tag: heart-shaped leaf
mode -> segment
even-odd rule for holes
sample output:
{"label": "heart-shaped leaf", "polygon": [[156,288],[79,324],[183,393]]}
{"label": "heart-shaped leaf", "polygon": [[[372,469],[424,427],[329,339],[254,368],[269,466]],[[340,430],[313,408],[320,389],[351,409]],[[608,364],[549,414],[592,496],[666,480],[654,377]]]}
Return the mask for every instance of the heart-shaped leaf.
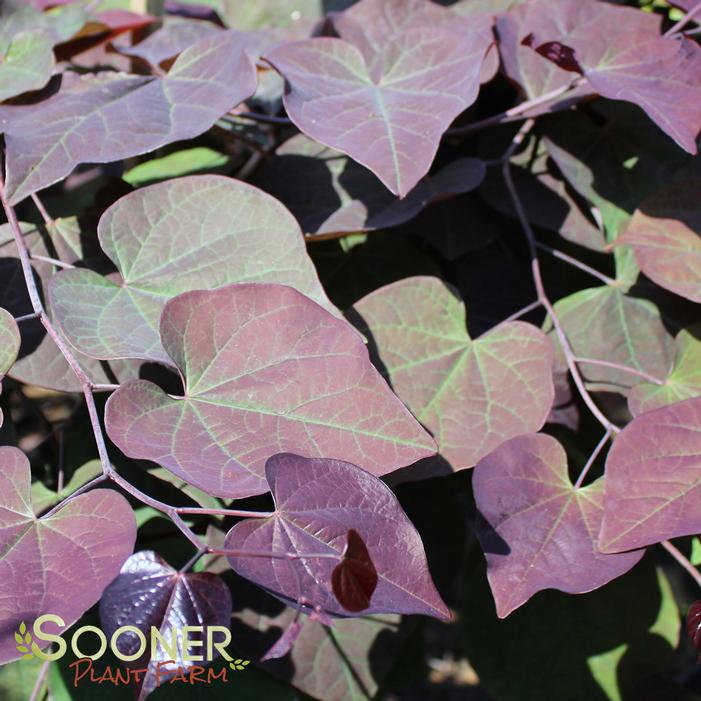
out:
{"label": "heart-shaped leaf", "polygon": [[[354,465],[343,461],[319,458],[306,458],[290,454],[280,454],[270,458],[266,465],[266,477],[275,502],[275,512],[268,518],[247,519],[235,525],[226,537],[225,546],[228,550],[323,556],[298,559],[255,557],[243,555],[229,556],[230,565],[239,574],[293,605],[301,598],[328,613],[343,616],[350,613],[336,597],[332,578],[335,567],[346,551],[348,531],[354,529],[364,545],[351,544],[352,551],[362,564],[363,575],[370,585],[370,561],[376,569],[377,586],[363,613],[418,613],[446,619],[451,615],[433,585],[419,534],[406,516],[393,493],[382,481]],[[361,553],[364,546],[370,555]]]}
{"label": "heart-shaped leaf", "polygon": [[359,301],[353,308],[359,329],[371,339],[371,346],[376,350],[378,366],[385,372],[393,388],[437,440],[440,453],[456,470],[470,467],[504,441],[517,435],[535,431],[542,427],[552,406],[554,395],[552,376],[553,351],[550,342],[539,329],[522,322],[501,324],[474,341],[468,335],[465,324],[465,307],[454,291],[435,277],[413,277],[385,286]]}
{"label": "heart-shaped leaf", "polygon": [[30,484],[31,476],[29,462],[22,452],[12,447],[0,447],[0,492],[3,498],[0,507],[0,577],[3,583],[3,596],[0,602],[0,664],[20,657],[13,635],[21,622],[29,622],[46,613],[60,616],[68,626],[75,622],[85,611],[98,601],[105,587],[117,575],[122,564],[132,552],[136,536],[136,527],[133,513],[126,499],[115,491],[99,489],[76,497],[50,516],[38,519],[34,515],[30,502]]}
{"label": "heart-shaped leaf", "polygon": [[676,353],[674,363],[670,373],[662,385],[646,382],[636,385],[631,391],[628,397],[628,405],[631,412],[634,416],[690,398],[701,396],[701,326],[695,325],[687,329],[682,329],[675,339]]}
{"label": "heart-shaped leaf", "polygon": [[[9,312],[0,307],[0,392],[2,389],[1,381],[15,361],[20,347],[20,333],[14,318]],[[3,414],[0,408],[0,427],[3,422]]]}
{"label": "heart-shaped leaf", "polygon": [[235,282],[275,282],[293,286],[327,308],[335,309],[327,299],[306,251],[302,235],[292,215],[272,197],[245,183],[221,176],[204,175],[185,177],[146,187],[123,197],[106,210],[99,222],[98,235],[102,248],[118,269],[119,276],[104,277],[88,270],[68,270],[56,275],[49,284],[52,309],[69,341],[80,351],[92,357],[103,359],[133,357],[173,363],[159,340],[158,325],[161,312],[168,299],[193,289],[212,288]]}
{"label": "heart-shaped leaf", "polygon": [[151,151],[165,144],[194,137],[209,129],[222,115],[253,94],[257,81],[255,67],[245,50],[243,37],[236,32],[223,32],[213,38],[208,37],[183,52],[165,78],[104,73],[72,80],[64,76],[65,86],[56,94],[36,104],[0,108],[0,130],[5,132],[7,163],[6,196],[14,205],[29,195],[58,181],[67,175],[80,163],[115,161]]}
{"label": "heart-shaped leaf", "polygon": [[496,604],[498,617],[503,618],[530,599],[537,591],[555,589],[570,593],[584,593],[594,590],[626,572],[641,559],[643,551],[610,556],[597,551],[596,540],[603,513],[603,480],[599,479],[585,487],[574,488],[568,476],[566,452],[555,439],[542,433],[517,437],[505,443],[478,463],[473,474],[473,488],[478,511],[477,534],[487,559],[487,573]]}
{"label": "heart-shaped leaf", "polygon": [[[464,22],[448,11],[424,0],[409,2],[366,0],[353,9],[357,12],[372,5],[379,18],[374,24],[359,24],[350,10],[334,22],[340,38],[316,38],[282,45],[266,53],[265,57],[286,79],[288,86],[284,101],[288,115],[305,134],[324,144],[347,154],[372,171],[395,194],[405,196],[427,172],[434,158],[441,136],[456,116],[475,101],[479,88],[481,70],[487,50],[493,40],[490,33],[468,31]],[[392,26],[403,13],[408,13],[408,19],[400,23],[401,29]],[[379,44],[373,43],[378,34],[383,38]],[[430,16],[431,30],[424,24]]]}
{"label": "heart-shaped leaf", "polygon": [[[581,358],[612,362],[648,373],[654,377],[666,377],[671,366],[673,355],[673,337],[667,332],[655,304],[625,294],[617,287],[609,286],[582,290],[560,300],[555,305],[555,309],[569,340],[575,355]],[[632,387],[640,382],[640,377],[630,372],[583,362],[580,366],[583,377],[597,389],[626,393]],[[558,363],[561,367],[565,366],[563,354],[559,353]]]}
{"label": "heart-shaped leaf", "polygon": [[[547,42],[559,42],[574,50],[579,62],[594,67],[605,61],[609,48],[621,34],[637,29],[658,32],[661,20],[659,15],[643,13],[636,9],[616,6],[603,2],[583,2],[579,0],[559,0],[555,3],[545,0],[534,0],[519,4],[497,20],[497,29],[503,66],[507,75],[521,86],[528,98],[534,98],[557,89],[565,87],[573,81],[572,74],[533,50],[530,45],[538,46]],[[579,93],[591,92],[590,88],[582,88]],[[548,105],[542,108],[547,111]]]}
{"label": "heart-shaped leaf", "polygon": [[214,495],[236,498],[268,491],[264,471],[265,461],[280,450],[318,457],[330,455],[356,463],[376,475],[385,474],[436,452],[434,442],[385,384],[370,362],[363,341],[354,329],[290,287],[265,284],[237,284],[211,291],[190,292],[177,297],[166,304],[161,320],[161,339],[168,354],[184,376],[186,396],[173,399],[151,382],[137,381],[124,384],[109,398],[106,410],[106,426],[111,439],[130,457],[153,460],[191,483]]}
{"label": "heart-shaped leaf", "polygon": [[[138,699],[142,701],[161,683],[174,676],[178,669],[188,670],[197,664],[202,665],[214,658],[208,658],[207,638],[209,625],[229,628],[232,610],[232,601],[228,587],[218,576],[210,573],[180,573],[169,565],[154,551],[142,551],[132,555],[124,564],[119,574],[105,590],[100,602],[100,622],[109,639],[120,626],[133,626],[142,631],[149,643],[141,656],[126,664],[147,671],[140,679]],[[117,638],[117,648],[123,655],[135,655],[141,643],[135,633],[127,631]],[[152,627],[158,629],[162,637],[171,647],[167,650],[160,644],[155,655],[151,656],[150,644]],[[183,626],[201,626],[203,630],[189,633],[187,647],[183,639]],[[222,636],[212,635],[213,642],[221,642]],[[219,655],[216,646],[211,646],[215,657]]]}
{"label": "heart-shaped leaf", "polygon": [[701,532],[701,510],[698,503],[701,498],[701,398],[693,398],[640,415],[627,425],[615,440],[606,462],[605,483],[605,512],[599,537],[599,547],[602,552],[619,552],[645,546],[669,539]]}
{"label": "heart-shaped leaf", "polygon": [[616,242],[632,246],[638,264],[643,272],[660,286],[696,302],[701,302],[701,206],[698,195],[701,184],[701,176],[692,176],[679,180],[660,190],[640,204],[624,234]]}

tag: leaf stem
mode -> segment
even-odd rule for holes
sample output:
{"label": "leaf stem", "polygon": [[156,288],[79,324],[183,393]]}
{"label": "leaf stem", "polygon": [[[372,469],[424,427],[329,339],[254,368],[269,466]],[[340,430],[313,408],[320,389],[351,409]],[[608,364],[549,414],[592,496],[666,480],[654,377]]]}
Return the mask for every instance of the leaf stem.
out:
{"label": "leaf stem", "polygon": [[28,321],[31,320],[36,319],[40,316],[35,312],[28,314],[19,317],[15,317],[14,319],[15,323],[20,323],[24,321]]}
{"label": "leaf stem", "polygon": [[586,264],[563,252],[540,242],[536,242],[536,246],[540,249],[548,253],[554,257],[564,261],[577,268],[589,274],[610,286],[617,286],[617,281],[602,273]]}
{"label": "leaf stem", "polygon": [[446,134],[451,136],[467,134],[491,126],[528,118],[527,112],[556,100],[585,82],[582,76],[565,85],[550,91],[538,97],[524,101],[513,107],[500,113],[464,126],[447,129]]}
{"label": "leaf stem", "polygon": [[246,518],[271,518],[276,512],[261,512],[244,510],[228,509],[224,508],[220,509],[216,509],[193,507],[175,507],[178,514],[185,515],[199,515],[203,514],[210,515],[228,516]]}
{"label": "leaf stem", "polygon": [[574,485],[575,490],[580,488],[591,467],[611,436],[612,434],[608,428],[599,442],[589,457]]}
{"label": "leaf stem", "polygon": [[530,252],[532,274],[538,297],[552,323],[565,357],[568,368],[581,397],[591,412],[604,428],[614,433],[620,432],[620,428],[614,424],[606,417],[593,400],[584,383],[575,360],[575,356],[565,332],[551,302],[548,297],[545,290],[540,267],[535,236],[526,216],[523,206],[512,178],[510,159],[523,142],[534,126],[534,119],[528,119],[517,133],[503,157],[503,176],[520,223],[527,240]]}
{"label": "leaf stem", "polygon": [[542,305],[540,300],[537,300],[517,311],[512,314],[503,320],[501,323],[506,323],[510,321],[516,320],[534,310],[538,308]]}
{"label": "leaf stem", "polygon": [[34,686],[30,695],[27,701],[36,701],[39,699],[39,695],[43,689],[46,678],[49,668],[50,660],[44,660],[37,676]]}
{"label": "leaf stem", "polygon": [[663,37],[671,37],[676,34],[688,24],[701,10],[701,2],[699,2],[691,8],[685,15],[668,30],[664,33]]}
{"label": "leaf stem", "polygon": [[31,198],[33,202],[40,214],[44,222],[48,226],[54,225],[54,219],[50,215],[43,204],[39,197],[36,193],[32,193]]}
{"label": "leaf stem", "polygon": [[660,545],[687,571],[701,588],[701,574],[695,566],[669,541],[665,540],[660,542]]}
{"label": "leaf stem", "polygon": [[60,268],[65,269],[74,269],[76,266],[59,260],[57,259],[41,255],[39,255],[29,252],[30,258],[38,261],[45,262]]}
{"label": "leaf stem", "polygon": [[621,364],[609,361],[591,358],[586,358],[575,356],[575,362],[579,364],[586,364],[597,365],[610,368],[635,375],[649,382],[660,386],[664,386],[664,382],[644,371]]}

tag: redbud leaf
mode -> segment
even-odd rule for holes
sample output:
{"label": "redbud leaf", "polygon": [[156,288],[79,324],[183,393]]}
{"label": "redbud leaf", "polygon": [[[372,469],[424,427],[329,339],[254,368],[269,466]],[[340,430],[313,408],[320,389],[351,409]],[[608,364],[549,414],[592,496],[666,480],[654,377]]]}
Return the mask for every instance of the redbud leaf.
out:
{"label": "redbud leaf", "polygon": [[[0,393],[2,389],[1,380],[15,362],[20,346],[20,335],[19,330],[13,316],[6,310],[0,307]],[[0,408],[0,427],[3,422],[3,414]]]}
{"label": "redbud leaf", "polygon": [[[306,458],[290,454],[279,454],[267,460],[266,475],[276,506],[274,514],[267,518],[247,519],[235,525],[227,535],[225,546],[227,550],[303,554],[349,555],[356,560],[355,575],[362,574],[364,594],[370,596],[362,614],[385,613],[419,613],[445,619],[451,617],[431,579],[419,534],[406,516],[393,493],[382,481],[354,465],[343,461],[320,458]],[[241,554],[227,557],[236,572],[292,605],[301,597],[330,614],[343,617],[351,614],[343,603],[359,604],[359,596],[333,580],[335,568],[342,565],[333,557],[295,559],[252,557]],[[353,528],[361,542],[353,542],[357,537],[347,535]],[[370,595],[370,588],[376,576],[378,585]],[[340,602],[335,595],[339,590],[342,596]]]}
{"label": "redbud leaf", "polygon": [[170,397],[154,384],[142,380],[125,383],[109,398],[106,410],[106,429],[117,446],[130,457],[153,460],[188,482],[217,496],[240,497],[266,492],[269,488],[263,472],[266,460],[277,452],[290,451],[317,457],[328,455],[351,461],[379,476],[435,453],[435,443],[392,392],[370,362],[364,342],[353,328],[289,286],[266,284],[238,284],[213,290],[184,293],[166,304],[161,320],[161,337],[165,349],[184,377],[185,397]]}
{"label": "redbud leaf", "polygon": [[359,612],[369,608],[373,594],[377,586],[378,576],[376,569],[365,544],[355,529],[349,529],[347,536],[347,544],[341,560],[332,573],[332,586],[334,595],[340,604],[347,610],[353,612]]}

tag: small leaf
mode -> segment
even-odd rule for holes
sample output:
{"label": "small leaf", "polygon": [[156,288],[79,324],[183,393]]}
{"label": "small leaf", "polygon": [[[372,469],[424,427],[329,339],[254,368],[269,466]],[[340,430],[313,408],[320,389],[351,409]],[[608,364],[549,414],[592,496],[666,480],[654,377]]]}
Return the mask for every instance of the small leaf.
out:
{"label": "small leaf", "polygon": [[23,642],[23,638],[21,634],[16,632],[14,635],[15,639],[18,644],[20,644]]}
{"label": "small leaf", "polygon": [[29,652],[28,648],[23,645],[18,645],[17,647],[18,651],[25,653]]}
{"label": "small leaf", "polygon": [[372,596],[377,586],[378,574],[367,548],[362,539],[355,529],[349,529],[347,536],[347,545],[340,562],[334,569],[332,573],[332,586],[335,597],[343,607],[349,611],[356,613],[369,608]]}
{"label": "small leaf", "polygon": [[24,621],[23,620],[20,624],[19,628],[19,632],[23,635],[26,631],[26,625]]}

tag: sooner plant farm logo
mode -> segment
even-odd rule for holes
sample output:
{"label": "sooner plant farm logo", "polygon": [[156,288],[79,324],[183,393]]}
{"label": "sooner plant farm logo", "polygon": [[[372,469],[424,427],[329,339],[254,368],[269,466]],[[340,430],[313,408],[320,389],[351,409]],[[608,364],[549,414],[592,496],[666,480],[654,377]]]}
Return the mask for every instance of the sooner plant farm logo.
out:
{"label": "sooner plant farm logo", "polygon": [[[70,650],[76,658],[69,666],[73,673],[73,685],[77,686],[84,682],[101,684],[107,682],[115,685],[140,684],[151,674],[153,687],[168,683],[209,684],[215,682],[228,682],[229,671],[238,672],[246,669],[251,660],[230,657],[226,649],[231,640],[231,632],[224,626],[184,626],[170,629],[170,635],[163,633],[153,625],[148,635],[134,625],[125,625],[117,628],[109,638],[102,629],[92,625],[85,625],[76,629],[70,636]],[[24,658],[37,658],[47,661],[55,661],[67,655],[69,643],[61,636],[43,629],[46,624],[54,624],[60,628],[65,628],[65,621],[57,615],[45,614],[35,620],[30,631],[25,622],[21,622],[15,634],[16,647]],[[123,665],[113,667],[108,665],[99,671],[93,664],[107,653],[108,649]],[[98,649],[88,654],[81,647],[81,640],[87,633],[97,637]],[[215,659],[219,655],[229,664],[218,670],[203,666]],[[118,643],[122,636],[131,636],[128,655]],[[133,666],[135,662],[143,659],[148,651],[148,661],[142,666]],[[52,643],[58,647],[51,652],[40,649]],[[198,648],[198,653],[192,652],[192,648]]]}

